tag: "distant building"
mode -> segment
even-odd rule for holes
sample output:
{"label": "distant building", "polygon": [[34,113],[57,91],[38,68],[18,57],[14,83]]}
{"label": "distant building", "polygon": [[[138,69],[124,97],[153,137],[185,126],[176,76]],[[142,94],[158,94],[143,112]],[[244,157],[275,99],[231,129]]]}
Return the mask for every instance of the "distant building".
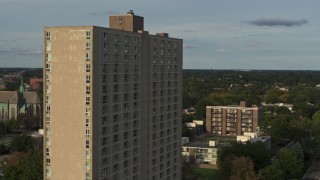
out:
{"label": "distant building", "polygon": [[30,78],[30,82],[29,85],[30,83],[30,88],[35,91],[39,90],[40,86],[43,81],[43,79],[41,78],[34,77],[36,78]]}
{"label": "distant building", "polygon": [[288,108],[292,113],[293,111],[293,104],[279,103],[272,103],[274,104],[270,103],[268,104],[264,102],[260,103],[263,105],[261,106],[272,106],[270,107],[275,106],[280,107],[284,107]]}
{"label": "distant building", "polygon": [[0,90],[3,89],[5,89],[5,84],[3,78],[0,78]]}
{"label": "distant building", "polygon": [[218,135],[228,135],[232,136],[243,135],[244,132],[256,132],[258,124],[262,117],[261,108],[256,106],[250,107],[246,107],[245,101],[241,101],[239,106],[206,106],[206,129],[207,133],[212,133]]}
{"label": "distant building", "polygon": [[204,131],[204,124],[203,120],[193,120],[193,122],[189,122],[185,123],[185,125],[188,129],[191,132],[192,136],[196,136],[204,133],[205,129]]}
{"label": "distant building", "polygon": [[262,142],[268,150],[271,150],[271,137],[269,136],[258,136],[258,133],[248,132],[244,132],[244,134],[239,136],[237,136],[237,141],[240,142],[246,143],[247,142],[251,142],[253,143],[258,142]]}
{"label": "distant building", "polygon": [[210,140],[212,141],[204,142],[192,142],[182,145],[182,155],[188,162],[190,159],[190,157],[194,157],[196,162],[196,163],[200,164],[200,167],[205,168],[214,168],[216,164],[217,159],[217,155],[218,149],[220,146],[218,143],[218,140]]}
{"label": "distant building", "polygon": [[40,115],[41,111],[41,105],[40,100],[36,92],[27,92],[7,91],[0,91],[0,121],[3,121],[11,119],[16,119],[19,114],[23,113],[29,116],[35,116]]}
{"label": "distant building", "polygon": [[276,86],[276,87],[279,91],[288,92],[289,90],[289,88],[287,87],[280,87]]}
{"label": "distant building", "polygon": [[193,107],[186,109],[185,110],[184,108],[182,113],[185,114],[192,115],[196,113],[196,111]]}

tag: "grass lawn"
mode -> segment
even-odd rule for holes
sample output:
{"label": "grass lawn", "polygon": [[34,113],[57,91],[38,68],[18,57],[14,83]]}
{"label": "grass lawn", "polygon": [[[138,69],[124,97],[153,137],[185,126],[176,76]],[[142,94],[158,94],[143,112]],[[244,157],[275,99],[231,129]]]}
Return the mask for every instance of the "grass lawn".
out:
{"label": "grass lawn", "polygon": [[190,173],[186,174],[185,179],[188,180],[214,180],[218,179],[217,172],[217,170],[215,169],[209,169],[199,168],[195,168],[192,173]]}

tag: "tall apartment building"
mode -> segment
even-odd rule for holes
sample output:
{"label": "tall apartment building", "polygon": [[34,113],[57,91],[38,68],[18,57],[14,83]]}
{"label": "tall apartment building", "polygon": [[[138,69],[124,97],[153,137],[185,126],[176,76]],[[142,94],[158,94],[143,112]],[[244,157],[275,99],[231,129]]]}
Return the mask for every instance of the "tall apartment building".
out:
{"label": "tall apartment building", "polygon": [[250,107],[246,107],[245,101],[241,101],[239,106],[206,106],[206,129],[207,133],[211,133],[219,135],[230,135],[232,136],[243,135],[244,132],[256,132],[258,124],[261,119],[262,112],[260,108],[256,106]]}
{"label": "tall apartment building", "polygon": [[131,11],[126,14],[109,17],[109,28],[93,26],[44,27],[44,78],[44,108],[45,113],[44,124],[45,133],[44,154],[44,179],[49,180],[130,180],[164,180],[172,180],[181,179],[181,119],[182,99],[181,95],[182,81],[182,40],[169,37],[167,33],[159,33],[152,35],[144,30],[144,18],[136,15]]}

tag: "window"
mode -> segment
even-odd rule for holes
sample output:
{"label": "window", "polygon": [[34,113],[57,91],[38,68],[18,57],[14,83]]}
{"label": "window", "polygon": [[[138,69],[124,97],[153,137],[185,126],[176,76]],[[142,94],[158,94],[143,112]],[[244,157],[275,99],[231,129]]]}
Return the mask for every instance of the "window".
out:
{"label": "window", "polygon": [[50,135],[50,127],[46,127],[46,132],[45,130],[46,134],[46,135]]}
{"label": "window", "polygon": [[119,70],[119,65],[118,64],[114,64],[114,71],[116,74]]}
{"label": "window", "polygon": [[50,72],[51,68],[51,64],[46,64],[46,71]]}
{"label": "window", "polygon": [[118,140],[118,135],[117,134],[113,136],[113,142],[117,142]]}
{"label": "window", "polygon": [[86,172],[86,180],[90,180],[90,173]]}
{"label": "window", "polygon": [[51,43],[52,42],[48,41],[46,43],[46,51],[50,51],[51,49]]}
{"label": "window", "polygon": [[[107,85],[103,85],[103,88],[102,93],[105,93],[103,94],[107,93]],[[104,95],[105,99],[106,99],[106,97]],[[105,101],[106,101],[107,100],[105,100]]]}
{"label": "window", "polygon": [[47,125],[51,124],[51,122],[50,117],[46,117],[46,123]]}
{"label": "window", "polygon": [[125,35],[125,41],[123,42],[128,43],[129,41],[129,36],[127,35]]}
{"label": "window", "polygon": [[46,103],[50,103],[51,102],[51,98],[48,94],[46,97]]}
{"label": "window", "polygon": [[46,145],[51,145],[51,139],[48,137],[46,137]]}
{"label": "window", "polygon": [[114,42],[117,43],[119,42],[119,34],[114,34]]}
{"label": "window", "polygon": [[113,102],[116,103],[117,103],[119,98],[118,99],[118,95],[114,95],[113,98]]}
{"label": "window", "polygon": [[46,53],[46,61],[51,61],[51,54],[50,53]]}
{"label": "window", "polygon": [[87,129],[85,132],[87,133],[85,133],[86,137],[89,137],[90,135],[90,130]]}
{"label": "window", "polygon": [[117,53],[119,48],[119,45],[118,44],[114,44],[114,52]]}
{"label": "window", "polygon": [[128,53],[129,51],[129,46],[127,45],[125,45],[125,53]]}
{"label": "window", "polygon": [[86,83],[90,83],[90,75],[86,75]]}
{"label": "window", "polygon": [[86,64],[86,72],[90,72],[90,64]]}
{"label": "window", "polygon": [[50,158],[47,158],[46,160],[46,164],[49,165],[50,165],[51,161]]}
{"label": "window", "polygon": [[86,116],[90,116],[90,108],[86,108]]}
{"label": "window", "polygon": [[135,46],[134,48],[134,52],[137,53],[138,53],[138,46]]}
{"label": "window", "polygon": [[108,54],[104,53],[103,56],[103,61],[106,62],[108,61]]}
{"label": "window", "polygon": [[51,170],[47,168],[46,169],[46,177],[51,177]]}
{"label": "window", "polygon": [[50,148],[46,148],[46,156],[50,156]]}
{"label": "window", "polygon": [[153,59],[153,64],[156,64],[157,58],[156,60],[156,56],[154,56]]}
{"label": "window", "polygon": [[108,33],[104,32],[103,35],[104,40],[107,41],[108,39]]}
{"label": "window", "polygon": [[90,60],[90,56],[87,52],[86,54],[86,61],[89,61]]}
{"label": "window", "polygon": [[119,86],[118,85],[114,85],[114,91],[116,94],[119,90]]}
{"label": "window", "polygon": [[114,79],[113,79],[115,83],[119,81],[119,75],[115,74],[114,77]]}
{"label": "window", "polygon": [[90,146],[90,141],[88,140],[86,140],[86,148],[89,148]]}
{"label": "window", "polygon": [[[86,94],[90,94],[90,86],[86,86]],[[89,80],[90,82],[90,77]]]}
{"label": "window", "polygon": [[137,46],[139,39],[138,37],[137,37],[135,37],[134,44],[136,44]]}
{"label": "window", "polygon": [[90,159],[90,151],[86,151],[85,155],[86,153],[86,159]]}
{"label": "window", "polygon": [[87,118],[86,121],[86,127],[89,127],[90,125],[90,119]]}
{"label": "window", "polygon": [[90,48],[90,42],[86,42],[86,50],[89,50]]}
{"label": "window", "polygon": [[51,92],[51,88],[50,84],[46,84],[46,92],[49,93]]}
{"label": "window", "polygon": [[90,39],[91,33],[92,32],[88,31],[86,33],[86,38],[89,39]]}
{"label": "window", "polygon": [[46,108],[46,114],[50,114],[50,105],[47,105]]}
{"label": "window", "polygon": [[89,105],[90,103],[90,97],[86,97],[86,104]]}
{"label": "window", "polygon": [[51,33],[50,32],[46,32],[46,38],[49,39],[50,39],[51,35]]}
{"label": "window", "polygon": [[50,74],[46,74],[46,82],[49,83],[50,83]]}
{"label": "window", "polygon": [[107,51],[107,47],[108,49],[107,44],[108,43],[104,43],[103,45],[104,49],[104,51]]}

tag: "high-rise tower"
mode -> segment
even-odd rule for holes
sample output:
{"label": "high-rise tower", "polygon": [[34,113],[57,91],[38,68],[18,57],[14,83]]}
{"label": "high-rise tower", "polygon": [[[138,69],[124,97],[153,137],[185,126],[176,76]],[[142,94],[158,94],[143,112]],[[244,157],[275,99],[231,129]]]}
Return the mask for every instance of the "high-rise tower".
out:
{"label": "high-rise tower", "polygon": [[45,131],[44,156],[44,179],[61,180],[84,179],[105,180],[129,180],[166,179],[175,180],[181,178],[181,119],[182,99],[181,95],[182,81],[182,40],[168,37],[168,33],[159,33],[151,36],[144,28],[143,17],[137,16],[130,10],[127,14],[122,15],[110,16],[109,21],[110,28],[91,26],[80,26],[46,27],[44,31],[44,75],[45,79],[44,88],[44,127]]}

